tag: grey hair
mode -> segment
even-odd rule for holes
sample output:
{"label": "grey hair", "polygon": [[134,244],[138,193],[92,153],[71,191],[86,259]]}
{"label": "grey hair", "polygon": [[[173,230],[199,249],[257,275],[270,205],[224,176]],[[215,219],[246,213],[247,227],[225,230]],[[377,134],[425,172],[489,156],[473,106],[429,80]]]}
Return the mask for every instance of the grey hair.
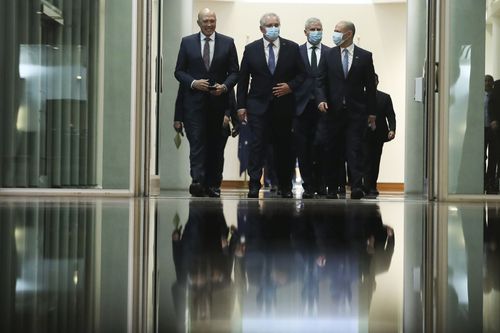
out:
{"label": "grey hair", "polygon": [[274,13],[271,12],[263,14],[261,18],[260,19],[260,26],[263,27],[265,26],[266,21],[268,17],[276,17],[280,22],[280,19],[278,15]]}
{"label": "grey hair", "polygon": [[355,30],[355,26],[354,23],[353,23],[349,21],[340,21],[342,22],[338,22],[340,23],[346,27],[348,31],[349,30],[352,31],[353,35],[353,37],[354,37],[356,29]]}
{"label": "grey hair", "polygon": [[322,25],[321,21],[319,21],[321,20],[315,17],[310,17],[312,18],[308,18],[305,23],[305,29],[307,30],[310,26],[314,24],[318,24],[318,22],[321,26]]}

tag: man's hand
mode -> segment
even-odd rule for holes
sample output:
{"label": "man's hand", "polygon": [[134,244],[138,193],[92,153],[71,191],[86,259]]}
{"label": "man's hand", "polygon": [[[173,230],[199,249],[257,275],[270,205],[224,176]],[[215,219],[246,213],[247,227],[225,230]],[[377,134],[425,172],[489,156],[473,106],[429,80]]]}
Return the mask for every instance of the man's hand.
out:
{"label": "man's hand", "polygon": [[174,126],[175,131],[179,133],[180,135],[184,136],[183,129],[183,125],[181,121],[174,121],[173,128]]}
{"label": "man's hand", "polygon": [[281,97],[285,95],[290,94],[292,91],[288,85],[287,83],[279,83],[274,87],[273,88],[273,95],[276,97]]}
{"label": "man's hand", "polygon": [[389,131],[388,134],[388,140],[390,141],[394,139],[395,137],[395,131]]}
{"label": "man's hand", "polygon": [[327,112],[328,108],[328,104],[325,102],[321,102],[320,104],[319,102],[318,109],[319,111],[324,113]]}
{"label": "man's hand", "polygon": [[490,125],[491,129],[492,129],[494,130],[498,128],[498,122],[496,121],[491,121]]}
{"label": "man's hand", "polygon": [[229,117],[225,115],[224,114],[223,122],[222,126],[225,128],[229,127],[230,119],[231,121],[230,117]]}
{"label": "man's hand", "polygon": [[376,116],[374,115],[369,115],[368,118],[368,125],[371,129],[373,131],[377,130],[376,129]]}
{"label": "man's hand", "polygon": [[241,123],[243,124],[247,122],[247,109],[243,109],[245,108],[237,110],[238,117]]}
{"label": "man's hand", "polygon": [[217,88],[214,90],[210,90],[210,94],[214,95],[215,96],[219,96],[226,92],[227,92],[227,88],[224,84],[220,84],[216,83],[214,86]]}
{"label": "man's hand", "polygon": [[192,86],[192,88],[197,90],[204,91],[209,91],[208,86],[210,85],[208,79],[199,79],[201,80],[197,80],[193,81]]}

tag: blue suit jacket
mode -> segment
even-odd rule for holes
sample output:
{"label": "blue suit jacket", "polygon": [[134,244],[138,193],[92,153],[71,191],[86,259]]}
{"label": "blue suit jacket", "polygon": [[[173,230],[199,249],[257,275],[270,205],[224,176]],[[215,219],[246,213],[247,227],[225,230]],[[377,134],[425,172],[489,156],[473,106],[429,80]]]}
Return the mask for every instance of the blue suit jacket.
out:
{"label": "blue suit jacket", "polygon": [[[295,91],[296,103],[296,114],[301,115],[304,111],[311,98],[311,97],[315,97],[316,91],[316,87],[317,77],[319,74],[319,69],[315,75],[312,71],[308,56],[307,43],[305,43],[300,46],[300,53],[305,66],[307,76],[305,80],[301,86]],[[318,65],[318,70],[323,62],[326,52],[331,48],[321,43],[321,56]]]}
{"label": "blue suit jacket", "polygon": [[324,56],[324,61],[320,63],[318,80],[317,85],[317,103],[323,102],[327,102],[329,108],[328,112],[338,112],[342,109],[344,97],[348,109],[360,115],[375,115],[376,105],[376,91],[372,53],[354,45],[353,62],[346,78],[344,75],[340,51],[340,47],[337,46],[329,50]]}
{"label": "blue suit jacket", "polygon": [[305,68],[299,52],[299,46],[294,42],[280,37],[280,47],[277,64],[273,75],[269,70],[265,55],[263,39],[259,39],[247,45],[245,49],[241,65],[240,76],[237,92],[237,103],[238,109],[245,108],[248,113],[259,114],[264,114],[268,108],[271,101],[275,100],[274,106],[292,113],[295,111],[295,99],[294,94],[289,94],[276,99],[272,94],[272,88],[278,83],[287,83],[293,92],[301,85],[305,78]]}
{"label": "blue suit jacket", "polygon": [[214,96],[208,93],[190,88],[193,80],[202,79],[208,79],[212,84],[217,83],[226,85],[229,91],[233,89],[238,80],[238,73],[239,69],[237,53],[233,39],[219,33],[215,33],[214,55],[209,70],[206,69],[202,58],[201,49],[200,33],[196,33],[182,39],[176,65],[174,74],[176,78],[180,83],[180,90],[182,90],[180,103],[183,112],[194,112],[205,109],[208,102],[214,109],[227,110],[229,101],[228,94],[223,94],[219,96]]}

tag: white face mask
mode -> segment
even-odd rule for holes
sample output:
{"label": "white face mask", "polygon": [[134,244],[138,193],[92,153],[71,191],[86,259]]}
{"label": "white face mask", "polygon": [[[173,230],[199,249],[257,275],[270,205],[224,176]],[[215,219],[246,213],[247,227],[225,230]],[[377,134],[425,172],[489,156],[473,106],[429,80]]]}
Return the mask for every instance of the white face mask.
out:
{"label": "white face mask", "polygon": [[333,43],[337,46],[341,45],[344,42],[343,37],[343,33],[334,31],[333,33],[332,40],[333,38]]}

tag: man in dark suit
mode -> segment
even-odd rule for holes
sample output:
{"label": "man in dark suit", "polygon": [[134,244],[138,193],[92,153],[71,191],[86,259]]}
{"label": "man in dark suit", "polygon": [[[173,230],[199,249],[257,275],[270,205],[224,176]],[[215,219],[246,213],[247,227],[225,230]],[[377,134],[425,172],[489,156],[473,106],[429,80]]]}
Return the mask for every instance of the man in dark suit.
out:
{"label": "man in dark suit", "polygon": [[296,116],[294,120],[294,132],[296,153],[299,163],[300,172],[303,183],[304,191],[302,195],[303,198],[312,198],[317,191],[319,195],[325,192],[324,187],[325,187],[321,160],[323,156],[321,153],[321,146],[317,139],[317,127],[320,120],[320,113],[318,110],[315,96],[318,71],[318,64],[322,62],[324,55],[329,48],[321,43],[323,30],[321,21],[316,18],[309,18],[305,23],[305,28],[304,32],[308,41],[300,46],[300,51],[306,70],[307,76],[303,84],[295,91],[296,103]]}
{"label": "man in dark suit", "polygon": [[335,26],[333,37],[334,42],[337,46],[329,50],[324,57],[325,61],[320,64],[317,91],[317,100],[319,111],[326,113],[325,120],[321,124],[320,134],[325,142],[328,159],[326,168],[327,173],[328,198],[337,198],[338,177],[339,173],[338,169],[342,164],[339,152],[345,146],[345,155],[351,175],[351,199],[361,199],[365,195],[361,188],[363,171],[362,160],[363,137],[368,124],[371,128],[375,128],[375,97],[376,93],[372,53],[352,44],[355,33],[355,27],[352,22],[342,21]]}
{"label": "man in dark suit", "polygon": [[208,196],[219,197],[222,178],[221,162],[223,158],[226,137],[222,136],[225,111],[230,108],[230,92],[238,81],[238,58],[233,39],[215,32],[216,26],[216,15],[212,10],[205,8],[198,13],[198,22],[201,32],[183,38],[181,43],[174,75],[181,85],[179,90],[181,95],[182,121],[175,119],[174,128],[179,131],[184,125],[190,146],[190,165],[192,182],[189,189],[192,196]]}
{"label": "man in dark suit", "polygon": [[500,139],[499,135],[500,113],[500,80],[495,81],[491,75],[485,75],[485,79],[484,114],[485,118],[484,133],[484,164],[486,164],[486,156],[488,163],[484,167],[485,173],[484,178],[486,194],[498,194],[498,167],[500,156]]}
{"label": "man in dark suit", "polygon": [[[376,128],[373,130],[367,130],[365,138],[365,165],[364,186],[367,196],[374,198],[379,194],[377,187],[377,182],[381,157],[384,143],[393,140],[395,137],[396,125],[396,119],[391,97],[387,94],[378,90],[376,92]],[[375,84],[377,88],[379,82],[377,73],[375,76]]]}
{"label": "man in dark suit", "polygon": [[260,20],[260,27],[263,37],[247,45],[245,49],[241,65],[240,78],[238,83],[237,96],[238,114],[241,121],[247,121],[253,134],[250,146],[248,173],[250,177],[248,198],[257,198],[259,193],[266,143],[271,140],[274,150],[275,168],[282,197],[287,198],[292,198],[291,178],[294,167],[293,155],[291,146],[292,138],[292,125],[295,109],[295,98],[293,93],[304,80],[305,72],[298,45],[291,41],[279,37],[280,21],[279,17],[273,13],[266,13]]}

